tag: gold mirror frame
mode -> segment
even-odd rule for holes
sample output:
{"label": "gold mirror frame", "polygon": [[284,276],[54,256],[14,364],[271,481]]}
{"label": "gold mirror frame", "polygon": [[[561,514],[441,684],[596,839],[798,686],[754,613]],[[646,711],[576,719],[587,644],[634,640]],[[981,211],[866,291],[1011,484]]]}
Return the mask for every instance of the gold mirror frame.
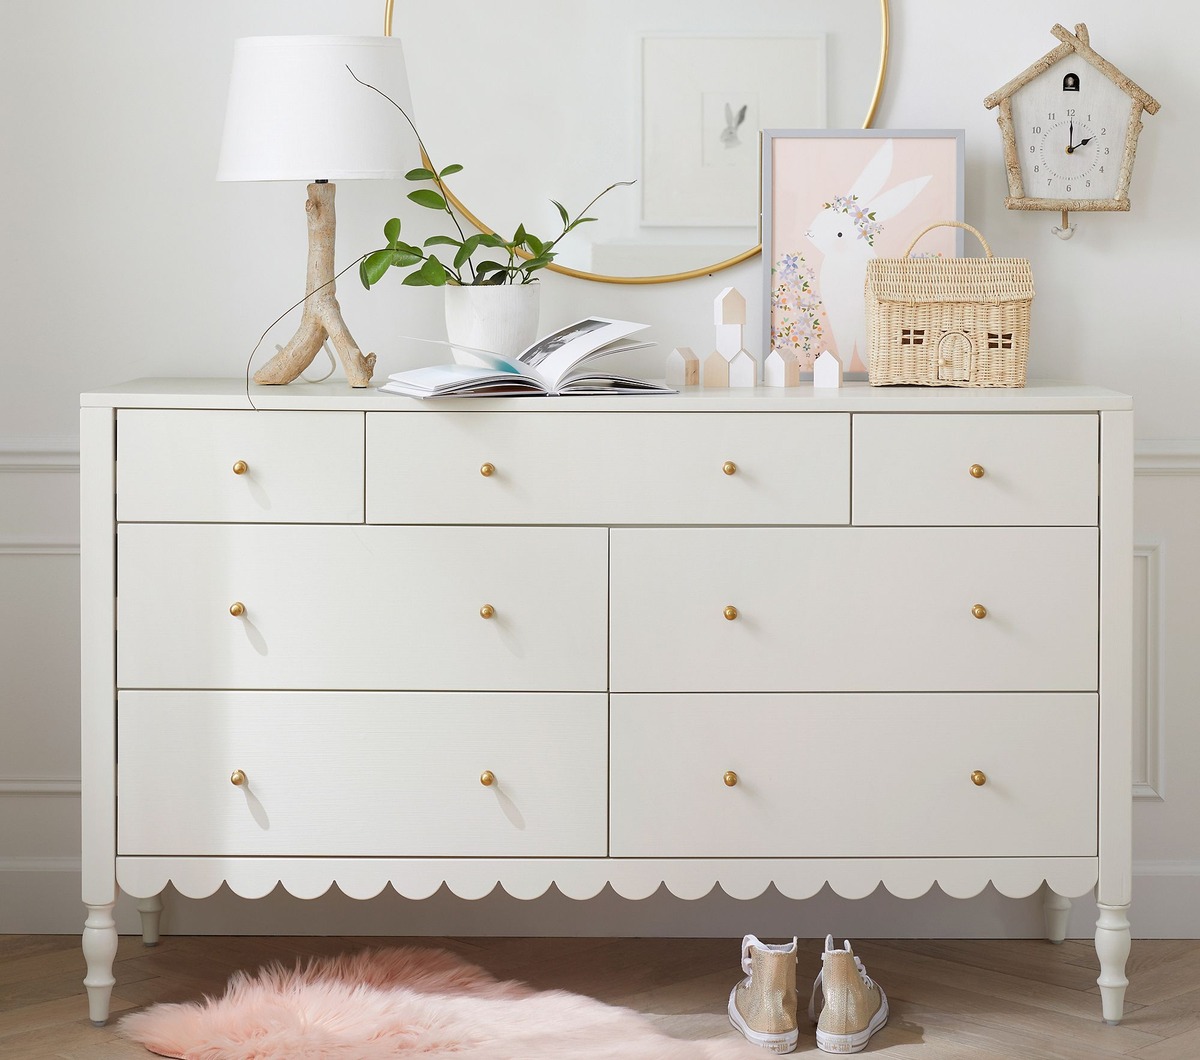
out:
{"label": "gold mirror frame", "polygon": [[[614,284],[656,284],[674,282],[708,276],[746,261],[761,253],[762,247],[760,230],[760,243],[737,255],[711,265],[682,272],[647,276],[619,276],[594,273],[552,263],[546,266],[547,270],[581,279]],[[862,128],[870,128],[881,98],[888,62],[890,36],[889,0],[880,0],[881,18],[881,38],[880,59],[876,83]],[[446,196],[454,208],[480,232],[492,234],[493,230],[476,217],[447,187]],[[384,24],[384,36],[392,36],[394,0],[386,0]],[[422,154],[425,165],[431,164]]]}

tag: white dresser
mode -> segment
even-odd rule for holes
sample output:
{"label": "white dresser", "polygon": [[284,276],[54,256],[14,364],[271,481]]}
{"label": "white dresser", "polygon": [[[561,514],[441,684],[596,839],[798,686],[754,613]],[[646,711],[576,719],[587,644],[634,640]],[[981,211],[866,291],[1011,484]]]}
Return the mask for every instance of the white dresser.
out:
{"label": "white dresser", "polygon": [[607,883],[628,899],[649,896],[663,883],[678,897],[699,898],[716,885],[749,900],[769,886],[801,899],[829,884],[840,896],[863,897],[881,883],[896,896],[917,897],[934,885],[963,898],[991,884],[1013,898],[1044,890],[1049,938],[1062,940],[1070,898],[1095,891],[1103,1018],[1121,1019],[1129,943],[1132,417],[1130,398],[1091,387],[1035,385],[1019,390],[882,389],[714,391],[624,398],[500,399],[422,403],[331,383],[252,389],[253,410],[239,380],[140,380],[82,396],[83,850],[84,948],[92,1019],[107,1018],[116,938],[112,912],[117,886],[137,898],[151,942],[165,885],[199,898],[225,884],[249,899],[282,887],[308,898],[335,884],[351,897],[371,898],[388,885],[414,899],[446,886],[469,899],[501,886],[524,899],[555,885],[570,898],[592,897]]}

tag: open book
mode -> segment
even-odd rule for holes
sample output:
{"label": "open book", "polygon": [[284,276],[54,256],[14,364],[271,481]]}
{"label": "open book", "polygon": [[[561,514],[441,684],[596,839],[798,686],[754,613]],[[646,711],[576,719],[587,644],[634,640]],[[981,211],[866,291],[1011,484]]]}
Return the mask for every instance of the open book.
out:
{"label": "open book", "polygon": [[533,395],[675,392],[662,384],[595,370],[591,362],[610,354],[648,347],[654,343],[633,341],[627,337],[649,325],[598,317],[588,317],[542,338],[511,359],[487,351],[469,350],[477,364],[440,364],[390,375],[379,391],[422,398],[460,396]]}

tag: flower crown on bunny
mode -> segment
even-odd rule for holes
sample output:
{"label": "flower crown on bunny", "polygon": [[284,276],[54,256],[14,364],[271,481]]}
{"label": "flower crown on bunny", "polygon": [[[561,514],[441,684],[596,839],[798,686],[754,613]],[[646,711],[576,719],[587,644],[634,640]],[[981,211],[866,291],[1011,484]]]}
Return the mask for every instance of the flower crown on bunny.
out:
{"label": "flower crown on bunny", "polygon": [[822,208],[847,215],[857,229],[857,238],[865,240],[873,248],[875,236],[884,230],[884,225],[876,219],[876,213],[867,209],[860,204],[858,196],[854,194],[837,196],[830,202],[825,202]]}

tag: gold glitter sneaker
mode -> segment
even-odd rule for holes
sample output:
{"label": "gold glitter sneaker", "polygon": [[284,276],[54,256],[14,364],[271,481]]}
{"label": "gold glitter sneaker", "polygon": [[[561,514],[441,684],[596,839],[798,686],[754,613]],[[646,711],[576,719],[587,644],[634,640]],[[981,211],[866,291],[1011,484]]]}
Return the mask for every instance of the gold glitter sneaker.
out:
{"label": "gold glitter sneaker", "polygon": [[742,942],[742,967],[747,976],[733,988],[729,997],[728,1012],[730,1021],[751,1043],[777,1054],[792,1053],[798,1044],[796,983],[797,941],[794,937],[790,943],[772,945],[762,943],[755,935],[746,935]]}
{"label": "gold glitter sneaker", "polygon": [[[822,969],[815,980],[809,1006],[809,1019],[817,1023],[816,1040],[820,1050],[831,1053],[855,1053],[863,1050],[871,1036],[886,1024],[889,1013],[887,998],[882,989],[868,976],[861,960],[853,953],[849,940],[844,941],[845,949],[834,949],[832,936],[826,936]],[[823,994],[823,1005],[817,1017],[818,994]]]}

